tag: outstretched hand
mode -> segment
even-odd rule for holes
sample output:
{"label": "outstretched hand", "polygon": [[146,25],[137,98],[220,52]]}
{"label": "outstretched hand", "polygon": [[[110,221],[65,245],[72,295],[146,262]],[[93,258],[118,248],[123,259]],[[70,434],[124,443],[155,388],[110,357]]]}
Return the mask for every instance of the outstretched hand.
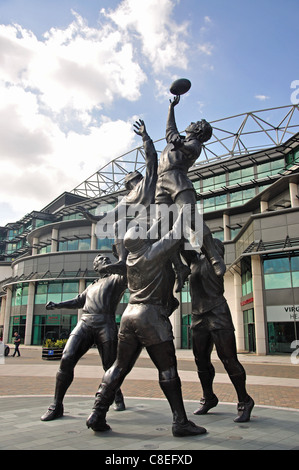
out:
{"label": "outstretched hand", "polygon": [[82,215],[83,215],[85,219],[89,220],[91,222],[96,222],[100,220],[101,220],[102,217],[95,216],[89,212],[83,207],[81,206],[77,206],[77,208]]}
{"label": "outstretched hand", "polygon": [[170,98],[169,103],[170,101],[170,105],[174,107],[175,106],[179,103],[180,99],[180,95],[176,95],[173,99],[172,101]]}
{"label": "outstretched hand", "polygon": [[143,120],[140,119],[138,122],[137,120],[133,126],[134,128],[134,132],[138,135],[142,136],[146,131],[145,125]]}
{"label": "outstretched hand", "polygon": [[56,304],[54,302],[50,301],[46,304],[46,310],[54,310],[56,306]]}

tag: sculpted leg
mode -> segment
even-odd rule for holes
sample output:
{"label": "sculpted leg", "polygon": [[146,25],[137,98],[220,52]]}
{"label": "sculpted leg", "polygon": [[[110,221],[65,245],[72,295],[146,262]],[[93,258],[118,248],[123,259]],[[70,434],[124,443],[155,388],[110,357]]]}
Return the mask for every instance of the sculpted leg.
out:
{"label": "sculpted leg", "polygon": [[238,404],[237,408],[238,412],[238,417],[233,420],[236,422],[246,422],[250,420],[251,412],[254,406],[254,401],[248,394],[246,388],[246,373],[242,365],[237,358],[235,335],[233,330],[217,330],[213,332],[213,335],[218,355],[224,366],[236,391],[238,398]]}
{"label": "sculpted leg", "polygon": [[159,373],[159,384],[169,403],[173,416],[172,432],[175,437],[181,437],[206,433],[206,429],[195,425],[195,424],[187,419],[181,391],[181,382],[177,372],[177,367],[174,346],[172,341],[169,341],[148,347],[147,350],[151,358],[158,369]]}
{"label": "sculpted leg", "polygon": [[110,429],[110,427],[106,422],[106,415],[115,397],[116,392],[120,387],[127,374],[129,373],[136,361],[140,353],[142,348],[140,344],[136,342],[136,345],[128,344],[123,341],[119,341],[117,358],[112,367],[105,372],[102,382],[96,394],[96,397],[92,411],[86,422],[87,427],[100,432],[106,431]]}
{"label": "sculpted leg", "polygon": [[200,407],[193,412],[197,415],[205,414],[212,408],[218,405],[218,399],[213,390],[213,382],[215,375],[215,370],[211,362],[211,354],[214,343],[210,332],[203,328],[199,327],[192,329],[192,340],[194,357],[197,367],[197,371],[201,384],[203,392],[203,396],[200,402]]}
{"label": "sculpted leg", "polygon": [[41,418],[42,421],[50,421],[63,416],[63,400],[66,393],[73,380],[75,366],[80,358],[86,353],[91,346],[92,342],[83,326],[79,323],[74,331],[74,334],[71,334],[64,349],[59,369],[56,375],[56,382],[54,398],[54,402],[49,407],[45,414]]}

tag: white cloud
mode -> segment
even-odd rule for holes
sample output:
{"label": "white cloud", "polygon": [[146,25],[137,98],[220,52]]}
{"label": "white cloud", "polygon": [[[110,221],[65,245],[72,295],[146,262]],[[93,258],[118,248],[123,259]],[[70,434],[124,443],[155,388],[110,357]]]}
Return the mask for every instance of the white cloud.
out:
{"label": "white cloud", "polygon": [[264,101],[270,98],[270,97],[266,95],[262,95],[263,94],[259,95],[255,95],[255,98],[259,100],[260,101]]}
{"label": "white cloud", "polygon": [[141,41],[143,54],[150,62],[155,71],[162,71],[171,66],[175,66],[186,70],[188,63],[186,53],[188,46],[186,39],[188,32],[188,22],[184,22],[179,24],[172,19],[172,12],[176,2],[172,0],[123,0],[115,11],[106,12],[103,8],[102,13],[112,20],[122,31],[128,33],[133,30]]}
{"label": "white cloud", "polygon": [[[102,10],[101,22],[97,28],[90,27],[82,17],[73,11],[74,19],[65,29],[52,28],[40,39],[32,32],[17,24],[0,25],[0,203],[3,210],[0,214],[0,226],[33,210],[39,210],[62,192],[71,190],[112,159],[130,150],[136,137],[132,129],[132,118],[114,120],[109,117],[109,107],[117,100],[137,101],[140,97],[142,85],[148,80],[145,69],[150,63],[150,73],[154,79],[159,72],[159,93],[166,93],[160,78],[161,73],[172,67],[186,69],[188,62],[186,54],[188,47],[188,22],[176,23],[172,16],[176,0],[122,0],[114,11]],[[11,207],[11,217],[6,215]]]}
{"label": "white cloud", "polygon": [[133,57],[132,44],[128,42],[124,42],[121,34],[111,28],[105,27],[101,29],[89,28],[80,16],[75,15],[75,20],[65,30],[61,30],[53,28],[44,35],[44,41],[40,41],[30,32],[17,25],[0,27],[0,43],[1,47],[0,60],[1,67],[0,78],[7,82],[17,84],[27,89],[35,90],[38,94],[42,104],[54,112],[59,112],[65,108],[91,111],[113,101],[117,96],[130,100],[137,100],[140,95],[140,86],[146,79],[145,74]]}
{"label": "white cloud", "polygon": [[199,52],[205,55],[211,55],[214,48],[214,46],[210,43],[201,43],[203,44],[199,44],[198,47]]}

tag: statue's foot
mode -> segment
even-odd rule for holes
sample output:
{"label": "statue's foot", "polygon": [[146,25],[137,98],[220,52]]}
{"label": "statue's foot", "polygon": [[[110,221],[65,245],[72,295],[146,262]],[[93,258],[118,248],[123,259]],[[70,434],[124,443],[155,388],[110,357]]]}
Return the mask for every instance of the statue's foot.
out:
{"label": "statue's foot", "polygon": [[121,401],[115,401],[114,406],[114,410],[117,411],[124,411],[126,409],[124,401],[123,400]]}
{"label": "statue's foot", "polygon": [[234,422],[241,423],[246,422],[250,420],[251,412],[254,406],[254,401],[249,395],[248,400],[249,401],[243,402],[239,402],[237,407],[238,413],[238,417],[234,419]]}
{"label": "statue's foot", "polygon": [[200,405],[202,405],[196,410],[195,410],[193,414],[196,415],[203,415],[207,413],[211,408],[216,407],[218,403],[218,399],[216,395],[214,395],[214,397],[208,400],[207,400],[204,398],[203,397],[200,401]]}
{"label": "statue's foot", "polygon": [[183,264],[182,267],[181,266],[179,270],[176,270],[176,277],[175,292],[181,292],[181,291],[191,272],[190,268],[187,265]]}
{"label": "statue's foot", "polygon": [[221,258],[217,258],[211,257],[210,260],[212,266],[217,277],[223,277],[226,271],[226,266],[224,262]]}
{"label": "statue's foot", "polygon": [[43,421],[49,421],[54,420],[63,416],[63,410],[64,412],[63,405],[61,404],[51,404],[48,409],[44,415],[42,415],[40,419]]}
{"label": "statue's foot", "polygon": [[96,410],[93,410],[86,422],[87,427],[92,429],[93,431],[98,432],[103,432],[108,431],[111,429],[109,425],[106,422],[105,416],[100,412]]}
{"label": "statue's foot", "polygon": [[118,262],[107,265],[98,270],[102,274],[113,274],[126,275],[126,263],[123,261],[118,261]]}
{"label": "statue's foot", "polygon": [[187,421],[187,423],[183,424],[177,423],[173,423],[172,428],[172,430],[173,436],[178,437],[190,436],[204,434],[207,432],[205,428],[197,426],[191,421]]}

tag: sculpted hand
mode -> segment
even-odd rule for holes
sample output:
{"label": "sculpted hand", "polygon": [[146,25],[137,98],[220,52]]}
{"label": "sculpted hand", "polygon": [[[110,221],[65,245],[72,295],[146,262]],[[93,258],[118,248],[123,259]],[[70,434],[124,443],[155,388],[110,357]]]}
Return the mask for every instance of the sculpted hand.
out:
{"label": "sculpted hand", "polygon": [[47,303],[46,306],[46,310],[54,310],[56,306],[57,305],[53,302],[51,301]]}
{"label": "sculpted hand", "polygon": [[91,222],[98,222],[103,217],[99,216],[95,216],[89,212],[83,207],[81,206],[77,206],[77,210],[78,208],[79,212],[81,212],[85,219],[86,219]]}
{"label": "sculpted hand", "polygon": [[140,119],[139,121],[136,121],[133,127],[134,127],[134,132],[138,135],[142,136],[146,133],[146,129],[145,126],[144,121]]}
{"label": "sculpted hand", "polygon": [[170,98],[169,102],[170,100],[170,106],[174,107],[175,106],[179,103],[180,99],[180,96],[178,95],[174,97],[172,101]]}

